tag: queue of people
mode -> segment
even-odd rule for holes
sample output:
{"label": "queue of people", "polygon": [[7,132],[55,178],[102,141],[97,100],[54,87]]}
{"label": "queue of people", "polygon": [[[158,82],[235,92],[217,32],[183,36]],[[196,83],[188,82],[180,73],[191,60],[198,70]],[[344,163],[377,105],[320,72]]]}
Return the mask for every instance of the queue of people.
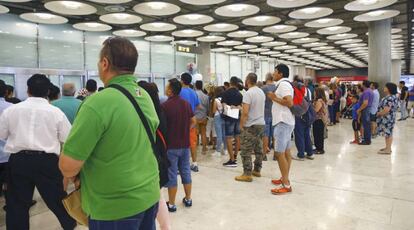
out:
{"label": "queue of people", "polygon": [[[354,135],[353,144],[370,145],[372,137],[377,134],[385,137],[385,147],[379,150],[379,154],[390,154],[394,129],[398,108],[402,111],[401,120],[406,120],[409,115],[407,108],[414,106],[409,103],[414,94],[400,82],[400,97],[396,85],[388,82],[383,89],[384,96],[380,101],[379,84],[365,80],[355,91],[338,82],[315,84],[295,75],[293,82],[289,80],[289,67],[283,64],[275,66],[274,72],[266,75],[265,82],[260,82],[256,73],[249,73],[244,80],[234,76],[222,86],[204,86],[202,81],[193,81],[191,73],[184,73],[168,81],[165,94],[168,98],[161,103],[156,85],[148,82],[137,82],[134,73],[138,58],[138,51],[128,39],[115,37],[106,39],[101,50],[98,63],[99,75],[106,88],[97,91],[97,83],[93,80],[88,81],[85,89],[80,90],[75,98],[76,87],[70,83],[63,84],[61,93],[59,87],[53,85],[45,75],[35,73],[27,82],[29,99],[14,105],[6,100],[17,102],[5,83],[0,80],[0,177],[6,196],[6,224],[8,229],[29,229],[29,210],[33,203],[32,198],[36,187],[49,208],[57,217],[63,229],[74,229],[77,223],[67,212],[62,203],[71,184],[81,191],[81,206],[87,216],[90,229],[156,229],[156,218],[163,230],[170,230],[169,212],[178,212],[179,206],[176,201],[178,186],[177,176],[181,177],[185,196],[181,200],[184,208],[193,207],[191,171],[199,172],[197,149],[201,142],[201,154],[206,154],[210,142],[214,151],[213,155],[219,157],[227,155],[229,159],[223,163],[223,167],[237,167],[239,152],[243,173],[233,179],[240,182],[252,182],[255,177],[261,177],[261,171],[269,153],[273,153],[273,160],[278,162],[279,172],[271,182],[275,187],[269,191],[276,196],[293,192],[290,177],[292,160],[315,160],[315,154],[326,154],[325,143],[327,127],[338,123],[345,108],[350,107]],[[168,190],[168,201],[164,200],[161,190],[165,186]],[[297,152],[292,154],[292,140],[294,140]],[[350,104],[341,100],[350,97]],[[167,178],[163,178],[162,172],[167,172]],[[111,181],[111,186],[107,186],[107,181]]]}

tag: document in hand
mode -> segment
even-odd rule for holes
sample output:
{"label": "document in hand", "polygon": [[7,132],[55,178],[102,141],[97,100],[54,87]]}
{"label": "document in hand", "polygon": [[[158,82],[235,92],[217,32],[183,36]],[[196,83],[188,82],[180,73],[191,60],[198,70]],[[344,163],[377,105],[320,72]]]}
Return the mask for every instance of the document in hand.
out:
{"label": "document in hand", "polygon": [[229,117],[236,119],[239,119],[239,114],[240,110],[236,108],[237,109],[232,109],[231,106],[227,105],[226,104],[224,114],[228,116]]}

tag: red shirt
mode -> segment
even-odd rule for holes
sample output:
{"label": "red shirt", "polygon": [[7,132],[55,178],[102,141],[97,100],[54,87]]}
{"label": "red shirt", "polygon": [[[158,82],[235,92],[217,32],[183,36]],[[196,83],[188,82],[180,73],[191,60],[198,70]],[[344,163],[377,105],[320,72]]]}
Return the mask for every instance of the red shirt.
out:
{"label": "red shirt", "polygon": [[166,102],[161,105],[165,113],[166,118],[167,122],[167,141],[168,139],[167,148],[170,149],[181,149],[190,147],[190,131],[191,119],[194,115],[191,107],[189,103],[178,96],[174,96],[169,98]]}

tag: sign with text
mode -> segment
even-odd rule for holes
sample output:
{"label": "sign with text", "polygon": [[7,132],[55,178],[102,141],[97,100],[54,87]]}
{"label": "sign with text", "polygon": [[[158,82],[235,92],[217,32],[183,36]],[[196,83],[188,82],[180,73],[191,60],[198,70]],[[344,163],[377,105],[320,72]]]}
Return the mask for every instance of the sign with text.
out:
{"label": "sign with text", "polygon": [[179,52],[189,53],[202,54],[202,53],[201,49],[197,47],[187,46],[180,45],[176,45],[176,51]]}

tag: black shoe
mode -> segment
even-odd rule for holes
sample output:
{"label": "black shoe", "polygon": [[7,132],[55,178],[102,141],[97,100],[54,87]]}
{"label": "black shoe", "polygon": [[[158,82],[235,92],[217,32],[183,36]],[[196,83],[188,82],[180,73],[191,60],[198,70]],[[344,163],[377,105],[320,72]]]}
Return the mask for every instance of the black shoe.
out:
{"label": "black shoe", "polygon": [[223,166],[228,167],[237,167],[237,163],[238,162],[229,160],[228,162],[224,163],[223,162]]}
{"label": "black shoe", "polygon": [[192,199],[188,200],[185,198],[183,198],[183,201],[182,201],[186,208],[187,207],[191,207],[192,205],[192,200],[190,200]]}
{"label": "black shoe", "polygon": [[313,154],[317,154],[320,155],[325,153],[325,151],[323,150],[318,150]]}
{"label": "black shoe", "polygon": [[169,202],[166,202],[168,209],[169,212],[176,212],[177,210],[177,209],[176,205],[170,205]]}
{"label": "black shoe", "polygon": [[367,142],[363,141],[358,144],[360,145],[371,145],[371,142]]}

